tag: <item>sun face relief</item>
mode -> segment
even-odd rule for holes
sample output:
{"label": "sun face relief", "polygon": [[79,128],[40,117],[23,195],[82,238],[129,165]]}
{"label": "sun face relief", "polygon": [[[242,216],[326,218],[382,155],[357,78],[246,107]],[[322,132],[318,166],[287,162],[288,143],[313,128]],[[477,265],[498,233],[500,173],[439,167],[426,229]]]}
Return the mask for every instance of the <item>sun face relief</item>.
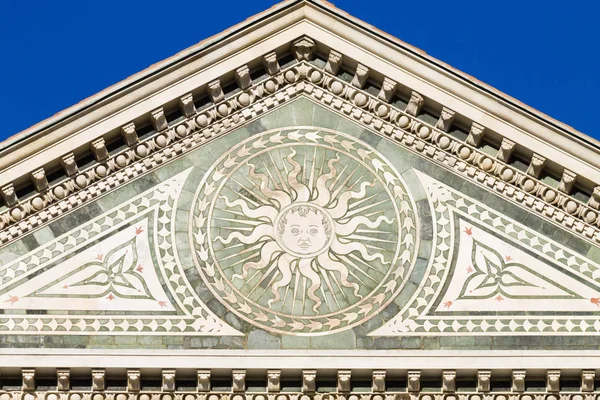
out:
{"label": "sun face relief", "polygon": [[346,329],[371,317],[396,296],[412,266],[416,245],[414,204],[397,172],[373,149],[351,137],[334,131],[302,129],[290,129],[262,133],[241,143],[224,155],[202,181],[195,196],[192,224],[196,229],[189,238],[195,249],[197,267],[206,284],[225,305],[241,317],[268,330],[301,335]]}
{"label": "sun face relief", "polygon": [[277,230],[275,237],[280,246],[289,253],[302,258],[308,258],[316,256],[324,252],[331,244],[333,237],[333,221],[326,211],[316,205],[304,204],[293,204],[279,213],[275,221],[275,226]]}

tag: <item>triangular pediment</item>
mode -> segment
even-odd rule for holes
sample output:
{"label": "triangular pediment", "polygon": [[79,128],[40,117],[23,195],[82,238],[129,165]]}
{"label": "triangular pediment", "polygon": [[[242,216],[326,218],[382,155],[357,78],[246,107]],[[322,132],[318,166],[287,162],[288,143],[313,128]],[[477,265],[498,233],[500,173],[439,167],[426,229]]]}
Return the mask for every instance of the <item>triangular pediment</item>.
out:
{"label": "triangular pediment", "polygon": [[365,350],[437,347],[447,336],[502,337],[544,336],[555,349],[566,335],[583,347],[600,343],[599,161],[597,143],[495,93],[433,60],[320,2],[292,1],[187,52],[117,87],[46,126],[24,132],[2,150],[0,184],[4,204],[0,216],[0,333],[7,336],[26,334],[33,337],[87,335],[84,346],[94,346],[105,338],[134,337],[159,348],[169,339],[179,348],[266,349],[336,349]]}

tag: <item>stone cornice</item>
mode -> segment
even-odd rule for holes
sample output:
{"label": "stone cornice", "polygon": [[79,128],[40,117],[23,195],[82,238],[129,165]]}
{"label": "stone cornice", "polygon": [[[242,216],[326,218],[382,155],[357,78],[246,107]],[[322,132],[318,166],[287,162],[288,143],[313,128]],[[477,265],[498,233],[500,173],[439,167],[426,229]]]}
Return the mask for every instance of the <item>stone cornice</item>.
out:
{"label": "stone cornice", "polygon": [[[374,368],[369,364],[356,369],[352,365],[340,370],[336,367],[315,369],[274,367],[270,363],[259,368],[255,366],[248,368],[244,365],[234,368],[218,368],[222,363],[217,359],[210,360],[207,365],[201,368],[190,366],[168,367],[151,365],[133,366],[125,362],[118,367],[90,364],[83,368],[76,365],[69,367],[50,365],[40,368],[1,369],[2,375],[11,377],[14,383],[9,387],[0,391],[0,399],[18,398],[24,400],[45,399],[49,400],[70,399],[107,400],[150,399],[173,400],[324,400],[328,399],[345,400],[432,400],[436,399],[460,400],[557,399],[593,400],[596,374],[594,368],[555,368],[549,367],[526,369],[522,366],[518,369],[475,368],[471,367],[455,368],[445,365],[442,369],[413,367],[396,368],[388,357],[385,369]],[[91,382],[88,387],[82,387],[81,381]],[[224,386],[222,381],[231,383]],[[103,361],[97,358],[93,362]]]}
{"label": "stone cornice", "polygon": [[[289,33],[301,31],[327,47],[352,56],[357,61],[449,108],[528,148],[540,149],[542,155],[560,165],[573,164],[573,172],[578,175],[578,181],[588,187],[594,182],[600,182],[600,162],[597,156],[600,146],[598,142],[532,109],[455,69],[345,13],[326,2],[315,0],[293,0],[284,2],[214,37],[208,39],[114,86],[42,123],[47,128],[42,130],[36,126],[14,137],[20,144],[0,153],[0,187],[20,177],[9,171],[11,166],[17,166],[22,160],[32,158],[38,150],[52,150],[53,145],[83,131],[87,137],[111,134],[113,127],[103,131],[86,129],[92,125],[113,117],[117,111],[137,105],[146,97],[166,90],[171,91],[174,85],[189,80],[190,74],[203,73],[211,66],[220,65],[222,71],[227,70],[226,61],[244,55],[262,53],[260,45],[270,43],[270,50],[283,48],[279,38],[283,38]],[[33,169],[28,162],[26,167],[17,170]],[[46,165],[49,160],[44,159],[40,165]],[[28,145],[22,149],[17,149],[21,144]],[[460,108],[451,103],[460,102]]]}
{"label": "stone cornice", "polygon": [[258,58],[271,74],[264,80],[253,84],[246,65],[235,68],[235,80],[242,91],[226,98],[219,79],[208,82],[207,93],[213,104],[206,109],[197,112],[193,104],[194,97],[190,92],[177,99],[184,119],[171,124],[166,120],[164,107],[154,108],[148,116],[157,133],[141,141],[137,136],[135,124],[126,123],[119,129],[127,149],[110,155],[103,137],[88,143],[96,163],[80,171],[71,153],[57,159],[68,178],[55,185],[49,184],[43,167],[30,172],[30,179],[38,194],[25,201],[19,201],[11,184],[4,185],[0,191],[11,210],[0,215],[0,243],[7,243],[65,213],[203,144],[208,140],[232,130],[303,93],[325,106],[378,132],[406,148],[487,188],[591,241],[600,242],[597,193],[593,194],[587,206],[569,194],[578,176],[569,169],[565,169],[558,188],[549,187],[538,178],[546,162],[546,158],[534,153],[527,171],[523,172],[506,163],[513,151],[515,144],[511,139],[504,138],[496,156],[488,154],[475,146],[486,133],[486,128],[473,120],[470,134],[464,142],[446,133],[456,113],[445,105],[435,126],[426,123],[415,117],[427,99],[414,90],[405,110],[401,110],[388,103],[397,84],[386,76],[381,81],[381,89],[375,96],[362,89],[369,76],[380,75],[379,71],[371,71],[367,65],[357,64],[352,82],[348,83],[328,72],[338,68],[344,53],[329,48],[328,63],[321,69],[310,63],[319,45],[309,37],[300,37],[289,44],[298,64],[281,69],[274,54],[268,53]]}

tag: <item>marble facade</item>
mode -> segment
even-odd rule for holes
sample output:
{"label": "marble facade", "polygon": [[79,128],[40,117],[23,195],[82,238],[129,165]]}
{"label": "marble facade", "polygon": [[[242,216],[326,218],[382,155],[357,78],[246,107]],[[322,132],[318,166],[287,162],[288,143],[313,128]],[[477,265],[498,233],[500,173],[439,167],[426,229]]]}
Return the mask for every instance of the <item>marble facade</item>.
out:
{"label": "marble facade", "polygon": [[[581,133],[561,130],[540,138],[537,116],[521,122],[516,111],[511,124],[496,116],[497,110],[464,91],[462,99],[439,95],[450,87],[442,78],[419,84],[407,76],[411,63],[381,64],[373,32],[355,37],[357,52],[347,51],[339,32],[290,23],[281,31],[281,15],[321,25],[328,18],[339,18],[339,10],[318,1],[289,1],[264,14],[276,34],[245,48],[246,35],[238,35],[229,55],[200,46],[201,58],[181,58],[191,66],[219,56],[223,63],[182,78],[175,67],[169,86],[153,80],[125,107],[121,99],[80,116],[82,123],[95,112],[107,114],[98,122],[66,129],[23,132],[33,145],[7,144],[0,151],[9,158],[26,151],[16,164],[0,165],[2,205],[0,218],[0,399],[187,400],[324,400],[324,396],[350,400],[442,399],[555,400],[566,398],[593,400],[600,342],[600,212],[598,146],[580,144]],[[252,21],[239,27],[240,32],[260,32],[261,27]],[[16,165],[30,182],[31,191],[26,193]],[[421,68],[433,68],[427,58]]]}

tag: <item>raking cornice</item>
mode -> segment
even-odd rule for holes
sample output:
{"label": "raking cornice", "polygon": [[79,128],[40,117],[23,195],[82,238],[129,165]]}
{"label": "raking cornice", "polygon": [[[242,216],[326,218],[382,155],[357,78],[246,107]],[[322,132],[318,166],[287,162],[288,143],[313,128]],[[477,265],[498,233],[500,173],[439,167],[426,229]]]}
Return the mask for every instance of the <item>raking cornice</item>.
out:
{"label": "raking cornice", "polygon": [[[441,64],[343,14],[327,5],[301,1],[284,3],[208,43],[189,50],[136,79],[131,78],[111,95],[44,130],[25,132],[21,149],[17,143],[5,149],[0,164],[0,192],[11,209],[0,215],[0,242],[6,243],[62,214],[199,145],[210,138],[225,133],[301,93],[394,139],[405,146],[554,221],[589,239],[598,241],[598,210],[600,191],[594,189],[587,206],[570,195],[576,183],[591,190],[600,180],[598,149],[592,139],[568,137],[565,132],[549,131],[550,122],[531,118],[498,103],[496,98],[491,109],[481,89]],[[276,61],[291,48],[296,58],[304,63],[318,53],[330,59],[322,72],[307,64],[280,72]],[[426,102],[444,106],[435,128],[413,117]],[[457,115],[470,123],[470,133],[464,143],[444,133]],[[408,89],[412,99],[404,111],[386,105],[396,91],[397,83]],[[529,168],[525,173],[506,164],[516,147],[531,158]],[[537,179],[548,165],[558,168],[562,177],[558,188],[550,187]],[[498,136],[501,141],[497,156],[486,154],[478,148],[481,137]],[[83,171],[79,171],[76,154],[83,148],[90,148],[97,162]],[[272,75],[269,79],[250,85],[249,70],[262,63]],[[14,189],[29,179],[39,194],[26,199],[18,199]],[[158,133],[139,142],[135,128],[145,121],[151,121]],[[66,178],[52,187],[46,177],[48,169],[61,164]],[[354,79],[350,84],[328,75],[343,64],[345,69],[354,69]],[[221,86],[234,78],[244,93],[225,99]],[[187,120],[169,124],[165,115],[177,103]],[[121,135],[128,149],[109,154],[106,142]],[[197,113],[192,101],[207,93],[214,105]],[[383,88],[376,98],[362,90],[367,79],[373,80]],[[510,124],[495,115],[510,116]],[[521,118],[524,124],[528,132],[519,127]]]}

